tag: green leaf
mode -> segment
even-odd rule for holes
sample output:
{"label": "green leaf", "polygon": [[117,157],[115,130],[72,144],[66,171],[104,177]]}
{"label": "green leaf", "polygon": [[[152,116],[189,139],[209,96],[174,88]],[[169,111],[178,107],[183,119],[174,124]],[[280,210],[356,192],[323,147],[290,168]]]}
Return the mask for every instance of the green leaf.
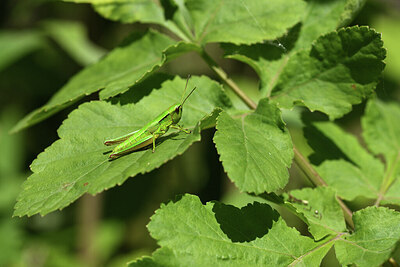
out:
{"label": "green leaf", "polygon": [[288,181],[289,174],[287,169],[291,164],[293,156],[293,150],[290,136],[281,118],[280,110],[274,105],[269,104],[267,99],[262,99],[254,113],[247,114],[234,118],[230,116],[225,112],[221,113],[217,121],[217,131],[214,137],[214,140],[224,168],[230,178],[241,191],[257,193],[270,192],[284,187]]}
{"label": "green leaf", "polygon": [[378,14],[371,17],[372,21],[371,25],[378,31],[381,32],[384,40],[388,55],[385,61],[387,65],[385,69],[385,79],[389,78],[395,80],[398,84],[400,81],[400,77],[399,73],[400,67],[400,51],[398,47],[400,40],[398,33],[398,29],[400,28],[400,18],[397,12],[393,13],[389,12],[387,13],[378,15]]}
{"label": "green leaf", "polygon": [[[104,190],[123,183],[126,179],[140,173],[145,173],[157,168],[169,160],[182,153],[194,142],[200,140],[200,131],[204,125],[197,123],[205,118],[209,127],[210,118],[217,115],[208,116],[216,107],[227,108],[231,105],[220,85],[205,77],[193,77],[190,81],[188,87],[196,86],[200,89],[195,91],[185,104],[181,123],[184,127],[193,128],[193,134],[178,133],[173,131],[158,139],[155,153],[150,149],[145,149],[131,153],[112,161],[108,159],[110,148],[103,145],[104,140],[128,133],[140,128],[166,109],[171,105],[180,101],[186,81],[177,77],[172,81],[166,81],[159,90],[156,90],[136,104],[129,104],[121,106],[98,101],[83,104],[68,117],[58,131],[60,138],[38,156],[31,166],[33,173],[24,184],[15,209],[15,216],[31,215],[37,213],[46,214],[50,212],[67,206],[85,193],[96,194]],[[135,90],[141,90],[139,84]]]}
{"label": "green leaf", "polygon": [[53,38],[75,61],[84,66],[97,62],[105,53],[105,49],[97,46],[88,39],[88,35],[85,27],[81,23],[73,21],[53,20],[49,20],[42,23],[47,34]]}
{"label": "green leaf", "polygon": [[268,42],[248,46],[244,45],[239,46],[231,44],[225,44],[222,46],[225,51],[225,57],[232,58],[238,60],[250,65],[256,72],[261,79],[260,89],[263,96],[269,95],[286,65],[290,57],[297,51],[301,49],[309,49],[313,41],[323,34],[328,33],[338,28],[339,25],[346,26],[342,22],[344,19],[349,20],[352,14],[359,10],[365,0],[334,0],[330,1],[308,0],[305,10],[301,15],[301,24],[297,24],[286,34],[282,37],[278,38],[276,42]]}
{"label": "green leaf", "polygon": [[400,126],[398,122],[400,117],[400,105],[396,103],[384,103],[378,100],[368,101],[365,113],[362,119],[363,132],[363,136],[370,150],[376,155],[382,154],[385,158],[388,165],[398,164],[400,160]]}
{"label": "green leaf", "polygon": [[33,31],[0,31],[0,71],[24,56],[38,49],[44,45],[43,41],[42,36],[39,32]]}
{"label": "green leaf", "polygon": [[365,113],[362,119],[363,132],[363,136],[370,150],[376,155],[383,155],[386,163],[386,170],[384,183],[382,189],[384,194],[388,193],[388,199],[383,199],[383,203],[395,203],[400,205],[400,195],[395,190],[400,189],[400,127],[398,123],[400,115],[400,105],[396,103],[384,103],[378,100],[372,100],[368,102]]}
{"label": "green leaf", "polygon": [[[301,50],[282,58],[282,49],[273,44],[242,47],[224,46],[229,57],[241,60],[251,65],[261,77],[262,94],[269,96],[281,107],[290,108],[296,105],[304,105],[312,111],[317,110],[327,114],[332,119],[337,118],[350,111],[353,104],[358,104],[374,90],[384,66],[385,51],[379,34],[368,27],[355,27],[342,29],[336,32],[332,32],[317,39],[310,50]],[[294,45],[292,40],[282,41],[290,46]]]}
{"label": "green leaf", "polygon": [[45,119],[57,112],[74,103],[85,96],[100,90],[100,98],[105,99],[127,91],[130,87],[144,79],[153,73],[169,60],[177,56],[182,53],[196,49],[195,45],[183,43],[176,43],[168,37],[154,31],[150,31],[144,34],[134,34],[124,41],[120,46],[116,48],[100,61],[84,69],[76,75],[63,87],[53,96],[47,104],[29,114],[14,127],[13,131],[15,132],[28,127]]}
{"label": "green leaf", "polygon": [[166,17],[167,11],[163,10],[162,6],[153,1],[133,0],[109,0],[105,1],[93,0],[70,0],[68,1],[90,3],[94,4],[95,8],[100,14],[109,19],[132,23],[138,21],[145,23],[156,23],[166,27],[176,34],[184,40],[192,40],[198,43],[203,44],[211,42],[229,42],[239,44],[247,44],[261,42],[267,39],[274,39],[282,34],[290,27],[299,21],[305,6],[305,2],[298,0],[288,0],[284,1],[274,0],[265,1],[259,0],[229,0],[229,4],[224,0],[188,0],[184,1],[178,0],[173,1],[175,10],[172,10],[172,14]]}
{"label": "green leaf", "polygon": [[[293,228],[288,227],[282,219],[278,217],[277,213],[267,205],[258,203],[251,204],[241,209],[216,202],[203,205],[197,196],[185,195],[179,201],[161,206],[152,217],[148,227],[151,234],[157,240],[161,248],[154,253],[152,258],[146,257],[130,264],[130,266],[242,266],[286,266],[290,265],[313,266],[318,266],[324,256],[331,246],[332,242],[323,243],[314,241],[307,237],[302,236]],[[233,233],[241,235],[247,241],[239,242],[231,240]],[[260,236],[256,233],[257,238],[253,238],[255,233],[261,229],[265,232]]]}
{"label": "green leaf", "polygon": [[291,57],[281,74],[278,81],[271,94],[271,98],[282,107],[289,108],[296,104],[306,105],[311,111],[318,110],[328,115],[332,119],[340,117],[351,110],[353,104],[357,104],[372,93],[384,67],[385,50],[379,33],[367,27],[360,27],[356,26],[330,33],[319,38],[314,44],[310,51],[300,51]]}
{"label": "green leaf", "polygon": [[322,177],[330,186],[336,190],[339,196],[347,200],[354,200],[356,197],[361,196],[374,199],[385,204],[395,204],[400,205],[400,197],[398,193],[400,188],[400,155],[398,134],[400,133],[400,129],[396,123],[400,114],[400,107],[396,104],[388,104],[375,100],[370,100],[367,106],[366,112],[362,119],[364,138],[371,151],[377,155],[382,153],[385,158],[385,165],[379,160],[365,150],[354,136],[347,133],[335,124],[328,122],[317,122],[313,124],[320,132],[336,145],[344,155],[345,159],[326,160],[321,165],[316,167],[317,170]]}
{"label": "green leaf", "polygon": [[337,201],[335,192],[331,189],[327,187],[319,187],[315,188],[304,188],[300,190],[292,190],[287,200],[296,208],[297,212],[303,214],[306,219],[306,222],[309,226],[309,230],[316,240],[320,240],[327,235],[331,235],[335,236],[342,232],[346,232],[346,227],[342,210],[338,202]]}
{"label": "green leaf", "polygon": [[348,160],[341,159],[329,160],[324,161],[320,166],[315,167],[321,176],[331,187],[335,189],[340,197],[347,200],[353,200],[359,196],[376,199],[379,197],[379,191],[384,175],[384,165],[365,150],[354,136],[347,133],[338,126],[331,122],[316,122],[312,124],[325,136],[337,146]]}
{"label": "green leaf", "polygon": [[400,213],[390,209],[381,207],[369,207],[354,213],[353,218],[355,225],[355,230],[354,234],[342,236],[335,244],[335,251],[338,259],[341,264],[344,265],[356,264],[358,266],[379,266],[389,259],[390,255],[399,239],[400,239]]}
{"label": "green leaf", "polygon": [[229,0],[229,2],[222,0],[189,0],[185,2],[187,9],[191,16],[194,27],[195,40],[200,43],[217,42],[228,42],[238,44],[249,44],[275,38],[281,35],[290,27],[299,21],[305,6],[304,2],[296,0],[289,0],[283,1],[273,0],[269,1],[255,0]]}

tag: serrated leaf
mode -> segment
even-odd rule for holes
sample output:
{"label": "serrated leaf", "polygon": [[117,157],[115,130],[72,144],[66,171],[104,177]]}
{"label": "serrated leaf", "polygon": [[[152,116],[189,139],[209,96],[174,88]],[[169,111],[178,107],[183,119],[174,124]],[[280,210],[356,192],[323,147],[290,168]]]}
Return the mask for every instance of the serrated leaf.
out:
{"label": "serrated leaf", "polygon": [[291,138],[282,120],[280,111],[276,106],[269,103],[267,99],[262,99],[259,103],[256,112],[234,118],[223,111],[217,119],[217,131],[214,137],[214,140],[224,168],[230,178],[241,191],[257,193],[270,192],[277,190],[284,187],[288,181],[289,174],[287,169],[291,164],[293,156],[293,150]]}
{"label": "serrated leaf", "polygon": [[332,119],[340,117],[351,110],[353,104],[358,104],[374,90],[384,66],[382,61],[385,57],[385,52],[380,35],[368,27],[355,27],[342,29],[336,32],[332,32],[317,39],[310,50],[301,50],[281,59],[282,49],[273,44],[244,47],[225,47],[229,54],[235,54],[228,57],[239,59],[251,65],[261,77],[262,94],[270,96],[280,107],[290,108],[296,105],[304,105],[313,111],[318,110],[328,115]]}
{"label": "serrated leaf", "polygon": [[303,214],[306,219],[306,222],[309,226],[309,230],[316,240],[319,240],[328,235],[336,236],[341,232],[345,232],[346,228],[343,213],[339,204],[337,201],[335,192],[331,189],[327,187],[318,187],[316,188],[304,188],[300,190],[296,190],[290,191],[290,195],[287,199],[296,209],[298,213]]}
{"label": "serrated leaf", "polygon": [[351,110],[353,104],[357,104],[373,92],[384,67],[385,50],[380,35],[371,28],[355,26],[327,34],[317,39],[310,51],[301,51],[292,56],[279,77],[278,81],[271,94],[271,98],[282,107],[290,108],[297,104],[305,105],[312,111],[317,110],[327,114],[332,119],[340,117]]}
{"label": "serrated leaf", "polygon": [[238,44],[247,44],[261,42],[267,39],[274,39],[284,33],[286,29],[298,22],[305,6],[304,2],[295,0],[280,1],[276,0],[265,1],[259,0],[229,0],[229,3],[223,0],[189,0],[185,2],[187,9],[191,16],[194,27],[195,40],[200,43],[217,42],[228,42]]}
{"label": "serrated leaf", "polygon": [[343,236],[335,243],[335,251],[338,259],[341,264],[344,265],[356,264],[358,266],[379,266],[389,259],[392,251],[400,238],[400,213],[390,209],[381,207],[369,207],[354,213],[353,218],[355,225],[355,233]]}
{"label": "serrated leaf", "polygon": [[289,59],[294,53],[300,49],[307,49],[311,46],[312,42],[320,36],[338,28],[339,25],[346,26],[344,20],[349,21],[352,17],[360,8],[366,0],[335,0],[329,1],[309,0],[302,14],[301,23],[293,27],[282,37],[278,38],[276,42],[268,42],[248,46],[244,45],[239,46],[231,44],[225,44],[221,47],[225,50],[225,57],[232,58],[241,61],[250,65],[257,73],[260,78],[260,88],[261,92],[264,97],[270,94],[278,79]]}
{"label": "serrated leaf", "polygon": [[53,96],[47,104],[29,114],[14,127],[13,132],[21,130],[39,122],[47,118],[55,113],[76,102],[83,97],[100,90],[100,98],[105,99],[127,91],[130,87],[148,77],[169,60],[185,52],[197,49],[196,45],[179,42],[181,43],[177,43],[165,35],[152,31],[142,34],[133,34],[118,47],[113,50],[99,62],[84,69],[76,75]]}
{"label": "serrated leaf", "polygon": [[[203,206],[198,197],[185,194],[178,202],[165,204],[153,215],[148,227],[152,236],[156,239],[162,248],[156,251],[151,258],[147,257],[133,263],[129,266],[163,265],[170,266],[187,266],[189,262],[191,266],[296,266],[317,266],[332,244],[331,242],[324,243],[316,242],[309,238],[302,236],[293,228],[288,227],[282,219],[277,217],[277,213],[265,204],[255,203],[239,210],[236,207],[219,203],[208,203]],[[258,225],[257,229],[266,229],[267,233],[248,242],[233,242],[228,235],[233,232],[240,232],[250,237],[252,231],[256,231],[253,224]],[[257,214],[264,214],[264,219],[255,219]],[[232,226],[229,231],[223,229],[223,225]],[[254,222],[248,224],[250,218],[255,218]],[[243,229],[236,228],[239,224]]]}
{"label": "serrated leaf", "polygon": [[37,213],[44,215],[52,211],[65,207],[85,193],[96,194],[104,190],[123,183],[129,177],[155,169],[174,157],[183,153],[193,142],[200,140],[200,131],[203,125],[198,123],[203,118],[209,120],[210,115],[216,107],[229,108],[230,104],[220,85],[205,77],[191,77],[188,87],[196,86],[200,89],[195,91],[185,104],[181,123],[184,127],[193,128],[193,134],[171,132],[158,139],[155,153],[148,149],[133,152],[110,162],[108,158],[110,148],[103,145],[104,139],[117,137],[140,128],[166,109],[171,105],[180,101],[186,81],[177,77],[172,81],[163,82],[161,89],[155,91],[136,104],[129,104],[121,106],[98,101],[83,104],[68,117],[58,131],[60,138],[38,156],[31,166],[33,173],[23,185],[23,190],[19,196],[15,209],[15,216],[31,215]]}
{"label": "serrated leaf", "polygon": [[259,0],[229,0],[229,4],[224,0],[198,0],[174,1],[175,7],[173,14],[169,17],[165,16],[166,11],[159,5],[152,1],[134,0],[116,0],[112,1],[86,0],[70,0],[68,1],[93,3],[97,12],[107,18],[124,22],[131,22],[140,21],[146,23],[156,23],[165,26],[185,40],[191,40],[203,44],[211,42],[229,42],[239,44],[245,43],[247,44],[261,42],[267,39],[274,39],[282,34],[290,27],[299,21],[305,6],[304,2],[299,0],[288,0],[284,1],[274,0],[265,1]]}

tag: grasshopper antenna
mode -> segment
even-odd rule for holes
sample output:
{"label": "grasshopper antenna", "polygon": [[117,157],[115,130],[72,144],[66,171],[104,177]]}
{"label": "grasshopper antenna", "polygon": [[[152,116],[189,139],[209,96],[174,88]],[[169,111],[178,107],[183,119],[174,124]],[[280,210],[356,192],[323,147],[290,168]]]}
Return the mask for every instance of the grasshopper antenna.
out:
{"label": "grasshopper antenna", "polygon": [[190,73],[187,78],[187,79],[184,91],[181,98],[181,103],[183,103],[182,100],[186,92],[187,87],[189,79],[191,78],[191,77]]}
{"label": "grasshopper antenna", "polygon": [[194,92],[197,87],[194,87],[192,90],[184,100],[181,105],[183,105],[190,95]]}

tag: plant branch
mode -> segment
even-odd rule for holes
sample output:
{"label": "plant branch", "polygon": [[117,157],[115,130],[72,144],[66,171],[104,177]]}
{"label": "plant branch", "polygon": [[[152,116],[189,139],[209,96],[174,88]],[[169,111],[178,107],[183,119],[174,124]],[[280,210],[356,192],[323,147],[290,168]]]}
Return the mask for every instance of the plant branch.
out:
{"label": "plant branch", "polygon": [[[294,160],[299,167],[310,181],[316,186],[327,186],[326,182],[325,182],[315,170],[311,164],[308,161],[298,150],[294,145]],[[337,199],[342,210],[344,214],[345,219],[348,225],[353,229],[354,229],[354,223],[352,219],[352,212],[346,205],[341,198],[337,197]]]}
{"label": "plant branch", "polygon": [[244,93],[234,81],[230,79],[226,73],[209,55],[205,50],[203,47],[201,54],[200,53],[201,56],[215,73],[216,73],[218,77],[224,81],[234,92],[238,97],[242,99],[245,104],[250,108],[255,110],[257,106],[255,102]]}
{"label": "plant branch", "polygon": [[[203,47],[201,55],[202,57],[210,67],[241,99],[245,102],[248,107],[255,110],[257,106],[228,76],[225,72],[206,52]],[[299,167],[304,173],[309,180],[316,186],[327,186],[326,182],[319,175],[308,161],[298,150],[294,145],[294,160]],[[340,198],[337,199],[343,211],[345,219],[348,225],[354,230],[354,223],[352,219],[352,212]]]}

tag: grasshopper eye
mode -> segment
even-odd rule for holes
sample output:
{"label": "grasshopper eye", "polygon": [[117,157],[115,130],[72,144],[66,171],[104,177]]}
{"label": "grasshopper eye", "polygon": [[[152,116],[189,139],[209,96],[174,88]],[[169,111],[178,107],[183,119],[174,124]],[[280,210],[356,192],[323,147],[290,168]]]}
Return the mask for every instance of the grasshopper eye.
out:
{"label": "grasshopper eye", "polygon": [[178,113],[180,112],[181,108],[181,106],[179,106],[175,108],[175,112]]}

